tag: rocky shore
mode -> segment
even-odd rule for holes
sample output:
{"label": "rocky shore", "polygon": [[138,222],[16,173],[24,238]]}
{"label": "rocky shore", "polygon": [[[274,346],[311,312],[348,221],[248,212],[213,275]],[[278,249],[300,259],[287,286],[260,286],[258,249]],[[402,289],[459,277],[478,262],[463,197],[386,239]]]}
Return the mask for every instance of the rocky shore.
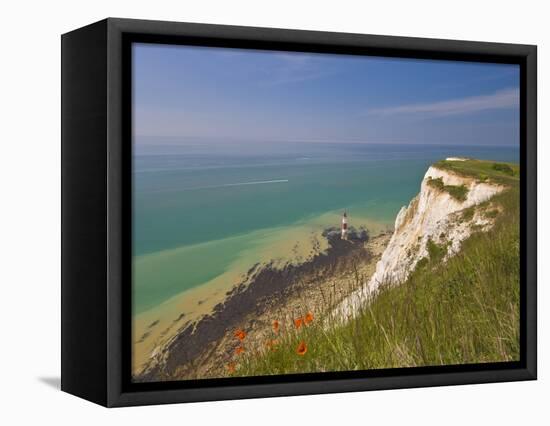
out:
{"label": "rocky shore", "polygon": [[[217,305],[211,313],[194,322],[184,324],[174,337],[155,352],[140,374],[134,377],[135,381],[141,382],[220,377],[227,373],[226,369],[234,357],[237,346],[243,350],[256,351],[263,346],[272,332],[273,320],[280,324],[280,333],[284,333],[286,327],[292,326],[294,318],[310,313],[321,319],[374,273],[375,266],[392,234],[387,232],[371,238],[365,229],[350,229],[348,241],[340,239],[339,229],[329,228],[322,232],[328,243],[328,250],[316,254],[308,261],[298,264],[287,263],[283,265],[267,264],[257,264],[250,268],[243,282],[227,293],[225,300]],[[247,333],[246,346],[242,346],[234,336],[236,329]]]}

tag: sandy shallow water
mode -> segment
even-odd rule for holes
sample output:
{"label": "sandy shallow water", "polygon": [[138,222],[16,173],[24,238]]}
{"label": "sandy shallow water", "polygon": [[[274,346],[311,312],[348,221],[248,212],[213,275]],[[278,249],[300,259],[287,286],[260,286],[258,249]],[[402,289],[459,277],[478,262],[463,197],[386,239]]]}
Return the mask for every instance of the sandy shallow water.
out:
{"label": "sandy shallow water", "polygon": [[[319,253],[325,252],[328,247],[327,239],[322,236],[324,228],[338,226],[340,218],[339,213],[331,212],[288,227],[254,231],[258,243],[255,248],[245,251],[220,275],[201,285],[184,291],[153,308],[134,316],[132,327],[132,366],[134,374],[139,373],[147,362],[164,346],[176,336],[178,332],[190,324],[211,313],[216,306],[227,298],[228,293],[242,283],[246,283],[248,271],[257,264],[264,265],[270,264],[275,267],[291,264],[297,265],[306,262]],[[364,227],[369,230],[370,235],[376,235],[389,229],[390,225],[362,217],[353,217],[352,225],[356,227]],[[177,249],[170,251],[169,256],[177,256]]]}

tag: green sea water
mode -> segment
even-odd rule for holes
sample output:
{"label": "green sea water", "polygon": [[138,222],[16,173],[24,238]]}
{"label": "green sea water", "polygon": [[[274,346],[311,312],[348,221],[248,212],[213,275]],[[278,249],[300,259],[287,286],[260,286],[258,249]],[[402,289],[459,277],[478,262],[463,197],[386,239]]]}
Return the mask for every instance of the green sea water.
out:
{"label": "green sea water", "polygon": [[[518,147],[426,145],[273,143],[267,144],[213,142],[182,145],[161,143],[152,137],[136,146],[133,162],[133,307],[136,314],[152,308],[185,290],[202,285],[227,271],[240,259],[254,259],[254,254],[267,248],[285,230],[307,225],[332,212],[334,217],[346,210],[353,226],[353,217],[367,218],[391,226],[399,209],[418,193],[420,183],[429,165],[440,159],[452,156],[464,156],[501,161],[518,161]],[[336,219],[332,226],[340,226]]]}

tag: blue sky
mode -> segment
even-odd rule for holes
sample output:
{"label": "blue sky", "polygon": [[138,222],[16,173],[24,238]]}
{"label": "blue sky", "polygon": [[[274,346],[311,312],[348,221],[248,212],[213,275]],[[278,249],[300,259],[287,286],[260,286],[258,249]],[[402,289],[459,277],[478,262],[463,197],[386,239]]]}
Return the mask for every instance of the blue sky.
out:
{"label": "blue sky", "polygon": [[457,144],[519,145],[519,67],[514,65],[381,58],[373,57],[260,51],[147,44],[136,44],[133,48],[134,133],[137,143],[153,143],[167,140],[183,144],[199,140],[272,142],[277,141]]}

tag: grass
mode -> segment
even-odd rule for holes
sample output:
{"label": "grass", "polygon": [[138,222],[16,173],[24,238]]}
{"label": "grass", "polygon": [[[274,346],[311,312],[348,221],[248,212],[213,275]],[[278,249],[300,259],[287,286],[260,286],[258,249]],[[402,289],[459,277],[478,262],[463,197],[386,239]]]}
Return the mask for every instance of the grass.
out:
{"label": "grass", "polygon": [[435,163],[434,166],[440,169],[447,170],[466,177],[472,177],[481,181],[487,181],[508,186],[512,186],[517,185],[519,174],[519,165],[514,163],[496,163],[492,161],[470,159],[466,161],[449,161],[443,160]]}
{"label": "grass", "polygon": [[462,210],[461,213],[460,217],[461,221],[465,222],[469,222],[474,216],[476,208],[476,206],[472,206]]}
{"label": "grass", "polygon": [[490,201],[500,209],[493,228],[486,232],[476,232],[464,241],[461,251],[444,263],[442,259],[442,248],[433,242],[428,248],[430,256],[422,260],[406,282],[396,286],[388,285],[381,286],[371,303],[364,306],[354,318],[344,323],[326,318],[317,318],[310,324],[278,337],[277,345],[268,350],[259,348],[242,359],[233,375],[244,376],[372,369],[507,361],[519,359],[519,195],[517,167],[511,166],[515,176],[507,175],[507,172],[477,164],[460,164],[462,173],[483,173],[492,181],[507,182],[508,188]]}
{"label": "grass", "polygon": [[508,164],[502,163],[494,163],[492,166],[494,170],[505,173],[506,174],[510,176],[514,176],[514,171]]}
{"label": "grass", "polygon": [[441,191],[448,192],[451,196],[459,201],[465,201],[468,193],[468,189],[463,185],[445,185],[441,177],[437,178],[433,178],[429,177],[427,181],[427,184]]}
{"label": "grass", "polygon": [[437,262],[443,259],[447,252],[447,244],[441,245],[436,244],[433,240],[429,239],[427,243],[427,247],[429,259],[432,262]]}

